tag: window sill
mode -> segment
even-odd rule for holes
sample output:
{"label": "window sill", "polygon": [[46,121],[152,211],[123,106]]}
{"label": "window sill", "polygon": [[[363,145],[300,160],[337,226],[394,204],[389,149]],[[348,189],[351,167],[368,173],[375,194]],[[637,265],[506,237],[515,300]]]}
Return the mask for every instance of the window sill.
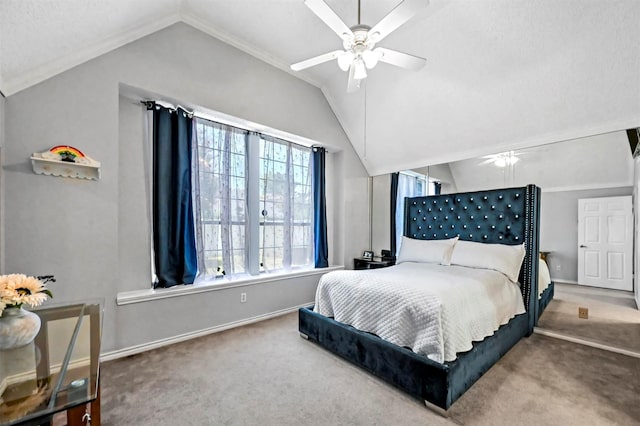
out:
{"label": "window sill", "polygon": [[124,305],[145,302],[155,300],[189,295],[232,288],[236,287],[240,287],[307,276],[321,275],[327,272],[344,269],[344,266],[330,266],[330,267],[291,272],[266,274],[249,278],[244,278],[213,283],[209,282],[192,285],[180,285],[165,289],[150,289],[121,292],[117,294],[116,301],[117,305]]}

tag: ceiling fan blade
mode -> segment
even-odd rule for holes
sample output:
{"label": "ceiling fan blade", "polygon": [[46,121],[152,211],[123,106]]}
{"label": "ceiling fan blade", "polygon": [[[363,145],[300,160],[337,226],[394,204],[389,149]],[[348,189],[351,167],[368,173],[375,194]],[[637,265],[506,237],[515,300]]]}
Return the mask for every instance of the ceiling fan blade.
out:
{"label": "ceiling fan blade", "polygon": [[369,31],[369,37],[373,39],[373,41],[377,43],[406,22],[416,14],[421,9],[429,5],[429,0],[404,0],[398,5]]}
{"label": "ceiling fan blade", "polygon": [[354,74],[355,76],[355,67],[353,64],[350,66],[349,73],[347,89],[347,93],[352,93],[356,91],[360,88],[360,84],[361,80],[359,79],[355,79]]}
{"label": "ceiling fan blade", "polygon": [[412,70],[420,70],[426,63],[426,59],[397,51],[384,48],[377,48],[373,51],[380,54],[379,61],[400,67]]}
{"label": "ceiling fan blade", "polygon": [[337,50],[331,52],[320,55],[297,63],[292,64],[290,67],[293,71],[298,71],[317,65],[324,63],[337,58],[345,52],[341,50]]}
{"label": "ceiling fan blade", "polygon": [[351,30],[333,10],[322,0],[305,0],[304,3],[308,7],[328,26],[343,40],[351,40],[355,37]]}

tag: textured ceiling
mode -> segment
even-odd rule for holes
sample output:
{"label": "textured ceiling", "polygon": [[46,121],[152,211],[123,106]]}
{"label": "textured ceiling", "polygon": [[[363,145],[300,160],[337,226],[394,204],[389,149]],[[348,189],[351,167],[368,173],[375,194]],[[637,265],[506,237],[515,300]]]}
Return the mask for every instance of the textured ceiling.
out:
{"label": "textured ceiling", "polygon": [[[346,75],[332,62],[295,74],[321,88],[370,175],[450,161],[514,148],[541,144],[640,125],[640,45],[637,41],[637,24],[640,20],[640,1],[629,0],[431,0],[431,4],[379,45],[428,58],[427,66],[416,73],[381,64],[371,71],[364,88],[354,94],[346,94]],[[8,96],[76,65],[180,20],[288,71],[288,64],[339,48],[339,39],[299,0],[57,0],[1,0],[0,5],[0,89]],[[399,0],[362,0],[362,22],[373,25],[394,7]],[[325,0],[348,25],[356,24],[357,0]]]}

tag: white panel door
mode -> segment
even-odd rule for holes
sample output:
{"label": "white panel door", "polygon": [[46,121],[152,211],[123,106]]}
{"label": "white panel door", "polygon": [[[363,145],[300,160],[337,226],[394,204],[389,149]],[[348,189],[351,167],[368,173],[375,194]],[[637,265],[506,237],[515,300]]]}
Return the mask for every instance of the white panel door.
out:
{"label": "white panel door", "polygon": [[633,225],[632,196],[622,196],[620,197],[594,198],[578,200],[578,283],[583,285],[630,291],[633,291],[632,275]]}

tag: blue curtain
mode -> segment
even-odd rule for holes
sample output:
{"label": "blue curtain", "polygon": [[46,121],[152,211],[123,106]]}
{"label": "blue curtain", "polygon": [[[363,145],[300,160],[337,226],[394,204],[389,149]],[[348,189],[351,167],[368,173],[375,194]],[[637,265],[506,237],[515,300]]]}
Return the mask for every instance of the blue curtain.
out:
{"label": "blue curtain", "polygon": [[396,219],[397,199],[398,191],[399,171],[391,174],[390,201],[390,250],[392,255],[396,256]]}
{"label": "blue curtain", "polygon": [[169,287],[179,284],[193,284],[197,271],[197,256],[195,243],[192,192],[191,158],[192,154],[192,117],[181,109],[173,110],[157,105],[153,105],[153,231],[155,270],[158,281],[154,284],[154,288]]}
{"label": "blue curtain", "polygon": [[320,268],[328,267],[328,250],[327,231],[326,210],[325,187],[325,148],[314,147],[312,156],[313,158],[313,186],[314,208],[314,245],[315,267]]}

